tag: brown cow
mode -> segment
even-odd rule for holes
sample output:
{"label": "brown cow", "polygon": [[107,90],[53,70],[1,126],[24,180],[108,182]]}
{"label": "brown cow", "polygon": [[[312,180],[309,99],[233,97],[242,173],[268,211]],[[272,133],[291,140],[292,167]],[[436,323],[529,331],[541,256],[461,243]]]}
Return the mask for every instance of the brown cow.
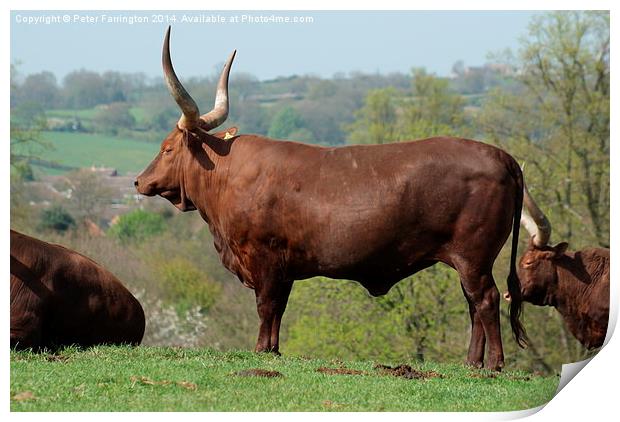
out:
{"label": "brown cow", "polygon": [[[525,187],[524,194],[525,211],[522,216],[522,223],[532,237],[525,252],[519,262],[519,276],[521,283],[521,300],[540,306],[553,306],[559,311],[572,334],[589,350],[602,346],[606,335],[609,316],[610,278],[610,258],[609,249],[601,248],[591,248],[573,252],[567,252],[568,243],[564,242],[549,247],[548,243],[551,233],[551,226],[542,211],[538,208]],[[512,295],[505,293],[504,297],[509,301]]]}
{"label": "brown cow", "polygon": [[[512,157],[500,149],[474,141],[454,138],[434,138],[413,142],[332,148],[275,140],[256,135],[238,135],[226,140],[207,132],[224,122],[228,114],[228,77],[234,54],[228,59],[220,78],[213,110],[201,116],[196,104],[177,78],[170,59],[168,29],[163,46],[163,69],[168,88],[182,111],[180,120],[161,145],[160,153],[134,181],[139,194],[164,197],[182,211],[198,210],[213,234],[215,246],[225,267],[255,292],[260,324],[256,350],[278,352],[280,324],[294,280],[320,275],[335,278],[358,280],[373,296],[384,295],[398,281],[438,262],[444,262],[458,271],[473,325],[468,360],[470,364],[482,367],[486,340],[489,342],[488,367],[499,370],[504,362],[499,320],[499,294],[491,272],[495,258],[514,229],[509,288],[512,292],[519,288],[516,273],[516,254],[523,187],[521,169]],[[518,319],[520,304],[515,301],[511,305],[511,322],[516,338],[523,342],[522,328]]]}
{"label": "brown cow", "polygon": [[11,230],[10,257],[10,335],[12,348],[55,349],[62,346],[75,345],[86,347],[98,344],[139,344],[143,336],[145,325],[144,313],[140,304],[115,276],[90,259],[76,252],[55,244],[50,244]]}

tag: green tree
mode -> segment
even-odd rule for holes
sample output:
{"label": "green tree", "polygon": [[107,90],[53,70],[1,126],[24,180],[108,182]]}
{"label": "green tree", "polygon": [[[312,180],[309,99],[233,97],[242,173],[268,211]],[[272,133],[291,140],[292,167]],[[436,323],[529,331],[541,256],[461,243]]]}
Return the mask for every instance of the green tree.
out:
{"label": "green tree", "polygon": [[105,96],[108,102],[125,102],[127,98],[126,92],[128,88],[123,76],[120,72],[110,71],[106,71],[102,76],[103,85],[105,93]]}
{"label": "green tree", "polygon": [[392,88],[371,90],[366,97],[364,106],[355,113],[356,120],[348,127],[349,134],[348,139],[350,143],[359,144],[380,144],[394,142],[397,138],[397,109],[394,103],[397,92]]}
{"label": "green tree", "polygon": [[19,89],[20,102],[30,102],[39,104],[43,108],[49,108],[54,107],[57,103],[59,95],[59,90],[56,79],[53,73],[45,71],[40,73],[28,75]]}
{"label": "green tree", "polygon": [[105,84],[102,78],[98,73],[82,69],[82,70],[71,72],[64,78],[63,83],[64,87],[62,91],[66,105],[71,108],[79,109],[84,108],[91,108],[98,104],[106,103],[108,99]]}
{"label": "green tree", "polygon": [[303,119],[295,109],[289,106],[283,108],[274,115],[267,136],[279,139],[287,139],[290,135],[292,133],[304,127],[304,123]]}
{"label": "green tree", "polygon": [[464,113],[464,102],[461,96],[450,90],[448,80],[427,74],[423,69],[413,69],[412,89],[409,95],[399,95],[395,89],[391,88],[373,90],[368,93],[364,106],[355,113],[355,121],[348,126],[349,134],[348,139],[350,143],[359,143],[380,144],[404,140],[411,140],[435,136],[456,136],[467,137],[472,133]]}
{"label": "green tree", "polygon": [[[40,158],[40,155],[46,150],[51,148],[51,144],[47,143],[42,139],[41,132],[46,129],[46,121],[44,109],[40,103],[33,101],[21,101],[22,97],[21,88],[18,82],[18,71],[16,65],[11,64],[10,82],[11,92],[10,140],[10,163],[19,180],[33,180],[33,172],[30,164],[31,160]],[[48,77],[47,72],[43,72],[40,79],[46,80]],[[53,82],[55,85],[55,78]]]}
{"label": "green tree", "polygon": [[609,247],[609,157],[610,143],[609,128],[610,80],[609,57],[609,14],[605,12],[555,12],[536,17],[530,25],[529,34],[520,52],[522,90],[516,94],[495,91],[488,100],[480,117],[481,126],[488,138],[505,147],[526,164],[526,179],[531,191],[549,214],[558,240],[569,241],[576,247],[596,244]]}
{"label": "green tree", "polygon": [[12,123],[22,128],[45,128],[47,121],[44,108],[39,103],[27,101],[28,102],[22,102],[11,110],[11,119]]}
{"label": "green tree", "polygon": [[27,128],[23,128],[16,124],[12,123],[10,129],[10,162],[13,173],[19,180],[34,180],[34,175],[31,163],[33,160],[40,159],[45,150],[52,148],[51,144],[43,140],[41,134],[42,126],[35,126]]}
{"label": "green tree", "polygon": [[472,132],[466,125],[465,117],[463,109],[465,104],[461,96],[450,91],[448,80],[428,74],[424,69],[413,69],[412,98],[405,106],[401,126],[401,138],[408,139],[416,139],[434,136],[454,136],[465,137]]}
{"label": "green tree", "polygon": [[122,242],[142,242],[150,237],[163,232],[166,227],[166,223],[164,217],[159,214],[137,209],[120,217],[116,223],[107,232]]}

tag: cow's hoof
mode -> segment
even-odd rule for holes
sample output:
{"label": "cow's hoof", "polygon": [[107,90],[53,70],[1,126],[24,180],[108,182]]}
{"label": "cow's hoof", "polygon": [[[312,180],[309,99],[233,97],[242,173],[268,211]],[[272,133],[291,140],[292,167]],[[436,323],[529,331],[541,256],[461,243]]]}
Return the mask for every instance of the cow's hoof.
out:
{"label": "cow's hoof", "polygon": [[263,349],[257,349],[259,348],[255,349],[255,353],[260,353],[271,354],[275,356],[281,356],[281,354],[278,350],[268,349],[267,348]]}
{"label": "cow's hoof", "polygon": [[499,361],[495,362],[490,362],[488,366],[488,369],[499,372],[501,372],[503,367],[504,367],[504,362],[502,361]]}
{"label": "cow's hoof", "polygon": [[485,366],[484,365],[482,361],[467,361],[466,360],[465,365],[474,369],[481,369]]}

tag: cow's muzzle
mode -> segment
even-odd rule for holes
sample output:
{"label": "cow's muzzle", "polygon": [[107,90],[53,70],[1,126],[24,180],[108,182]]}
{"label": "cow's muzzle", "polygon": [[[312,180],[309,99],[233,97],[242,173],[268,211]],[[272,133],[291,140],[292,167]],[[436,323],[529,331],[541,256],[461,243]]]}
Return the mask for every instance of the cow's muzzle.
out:
{"label": "cow's muzzle", "polygon": [[134,181],[134,186],[139,194],[141,194],[147,196],[155,196],[158,192],[153,188],[152,184],[140,182],[139,178]]}

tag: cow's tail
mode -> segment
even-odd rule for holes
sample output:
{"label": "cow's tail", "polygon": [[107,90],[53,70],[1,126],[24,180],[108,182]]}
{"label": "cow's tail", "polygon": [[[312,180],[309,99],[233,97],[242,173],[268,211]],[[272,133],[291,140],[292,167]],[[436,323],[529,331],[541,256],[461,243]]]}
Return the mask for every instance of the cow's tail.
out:
{"label": "cow's tail", "polygon": [[510,269],[507,281],[508,290],[511,297],[510,308],[509,312],[512,331],[515,338],[520,347],[525,348],[527,345],[527,335],[525,329],[520,321],[520,317],[522,310],[522,302],[520,282],[517,273],[516,266],[519,238],[520,223],[523,205],[524,189],[524,183],[522,171],[517,162],[511,159],[511,172],[516,182],[515,203],[510,263]]}

